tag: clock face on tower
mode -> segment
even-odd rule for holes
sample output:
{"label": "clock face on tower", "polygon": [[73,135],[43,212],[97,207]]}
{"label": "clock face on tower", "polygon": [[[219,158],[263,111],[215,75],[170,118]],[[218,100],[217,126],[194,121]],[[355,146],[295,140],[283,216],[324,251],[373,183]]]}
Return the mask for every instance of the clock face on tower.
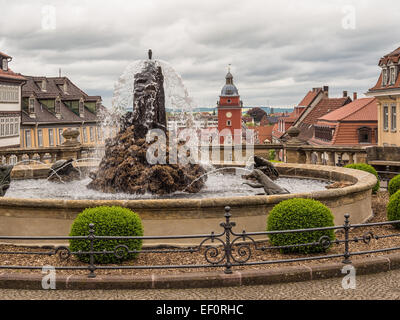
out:
{"label": "clock face on tower", "polygon": [[226,115],[227,118],[231,118],[232,117],[232,113],[231,112],[227,112]]}

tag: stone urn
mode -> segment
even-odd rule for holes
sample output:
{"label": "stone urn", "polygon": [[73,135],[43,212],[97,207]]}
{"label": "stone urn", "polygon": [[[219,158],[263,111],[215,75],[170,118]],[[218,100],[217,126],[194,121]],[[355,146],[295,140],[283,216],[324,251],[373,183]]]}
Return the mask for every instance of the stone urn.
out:
{"label": "stone urn", "polygon": [[70,130],[69,129],[64,131],[63,132],[62,134],[65,140],[62,144],[64,146],[76,146],[80,145],[80,142],[78,140],[80,133],[78,130],[74,129]]}

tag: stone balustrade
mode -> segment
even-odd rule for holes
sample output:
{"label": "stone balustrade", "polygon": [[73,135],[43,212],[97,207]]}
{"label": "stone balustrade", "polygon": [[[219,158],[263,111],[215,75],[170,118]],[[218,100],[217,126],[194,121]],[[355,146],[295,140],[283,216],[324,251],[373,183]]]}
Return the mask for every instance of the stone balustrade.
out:
{"label": "stone balustrade", "polygon": [[[199,150],[200,154],[199,158],[204,157],[201,153],[216,163],[247,162],[248,157],[254,154],[268,159],[290,163],[298,163],[337,166],[342,166],[349,163],[354,163],[367,162],[367,148],[359,146],[350,147],[332,146],[318,146],[291,144],[287,144],[260,144],[254,145],[253,149],[246,149],[246,145],[236,147],[226,146],[201,147]],[[104,145],[95,147],[82,145],[66,146],[62,146],[43,148],[16,148],[0,149],[0,157],[3,163],[12,164],[18,163],[22,161],[34,160],[46,163],[52,163],[61,159],[81,159],[92,158],[101,159],[104,153]]]}

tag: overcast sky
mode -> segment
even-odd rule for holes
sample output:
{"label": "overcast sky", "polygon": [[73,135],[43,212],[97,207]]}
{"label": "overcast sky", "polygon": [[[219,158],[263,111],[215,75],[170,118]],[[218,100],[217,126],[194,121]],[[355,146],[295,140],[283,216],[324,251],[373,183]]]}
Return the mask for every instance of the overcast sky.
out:
{"label": "overcast sky", "polygon": [[50,1],[20,0],[16,1],[0,0],[3,10],[0,25],[0,50],[14,57],[10,66],[14,71],[27,75],[58,76],[58,69],[89,94],[102,95],[105,106],[110,106],[115,82],[129,63],[146,57],[148,48],[153,49],[153,57],[168,61],[181,75],[189,93],[200,106],[214,106],[224,83],[228,64],[232,64],[232,72],[245,106],[295,106],[310,88],[329,84],[331,96],[340,96],[343,90],[358,91],[360,96],[376,83],[380,70],[377,65],[379,58],[400,46],[399,30],[400,22],[400,4],[398,0],[320,1],[212,0],[150,0],[132,1],[108,0]]}

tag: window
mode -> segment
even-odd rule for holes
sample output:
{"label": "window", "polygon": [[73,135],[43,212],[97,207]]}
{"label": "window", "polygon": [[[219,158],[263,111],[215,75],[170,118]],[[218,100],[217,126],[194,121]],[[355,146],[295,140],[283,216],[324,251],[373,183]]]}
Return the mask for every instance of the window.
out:
{"label": "window", "polygon": [[383,128],[384,130],[388,130],[388,120],[389,122],[388,113],[388,106],[386,105],[384,106],[383,107]]}
{"label": "window", "polygon": [[61,112],[61,101],[59,97],[57,97],[57,99],[55,101],[55,112],[56,114],[60,114]]}
{"label": "window", "polygon": [[3,58],[2,63],[2,67],[3,71],[8,71],[8,60],[5,58]]}
{"label": "window", "polygon": [[53,129],[48,129],[49,139],[49,144],[50,146],[54,146],[54,133]]}
{"label": "window", "polygon": [[227,120],[227,126],[231,126],[231,120]]}
{"label": "window", "polygon": [[41,129],[39,129],[38,132],[38,146],[41,147],[43,146],[43,133]]}
{"label": "window", "polygon": [[64,141],[64,138],[62,134],[63,134],[63,129],[58,129],[59,133],[59,140],[61,145]]}
{"label": "window", "polygon": [[395,84],[396,78],[396,67],[391,67],[390,70],[390,84],[393,85]]}
{"label": "window", "polygon": [[84,100],[82,99],[80,99],[79,104],[79,114],[82,115],[84,114]]}
{"label": "window", "polygon": [[88,128],[84,127],[82,128],[83,132],[83,135],[84,143],[87,143],[88,142],[87,129]]}
{"label": "window", "polygon": [[396,105],[392,105],[391,108],[391,129],[392,131],[396,131],[396,130],[397,124],[396,126],[397,118],[396,109]]}
{"label": "window", "polygon": [[229,99],[228,98],[227,103],[231,103],[231,100]]}
{"label": "window", "polygon": [[19,87],[17,86],[4,85],[0,85],[0,102],[17,103],[19,103]]}
{"label": "window", "polygon": [[360,143],[371,143],[371,128],[366,127],[362,127],[358,129],[359,144]]}
{"label": "window", "polygon": [[25,130],[25,147],[30,148],[31,146],[31,130]]}
{"label": "window", "polygon": [[384,86],[388,85],[387,84],[387,80],[388,76],[387,73],[387,69],[385,69],[387,68],[383,69],[382,84]]}
{"label": "window", "polygon": [[6,137],[19,135],[19,124],[20,118],[18,117],[2,117],[0,120],[0,137]]}
{"label": "window", "polygon": [[93,142],[94,142],[94,136],[93,127],[91,127],[89,128],[90,132],[90,141]]}
{"label": "window", "polygon": [[[80,134],[79,134],[77,138],[77,141],[80,142],[81,142],[81,134]],[[80,133],[81,132],[80,129],[81,128],[76,128],[76,130]]]}
{"label": "window", "polygon": [[35,100],[34,98],[30,98],[29,101],[29,113],[34,113],[34,106]]}

